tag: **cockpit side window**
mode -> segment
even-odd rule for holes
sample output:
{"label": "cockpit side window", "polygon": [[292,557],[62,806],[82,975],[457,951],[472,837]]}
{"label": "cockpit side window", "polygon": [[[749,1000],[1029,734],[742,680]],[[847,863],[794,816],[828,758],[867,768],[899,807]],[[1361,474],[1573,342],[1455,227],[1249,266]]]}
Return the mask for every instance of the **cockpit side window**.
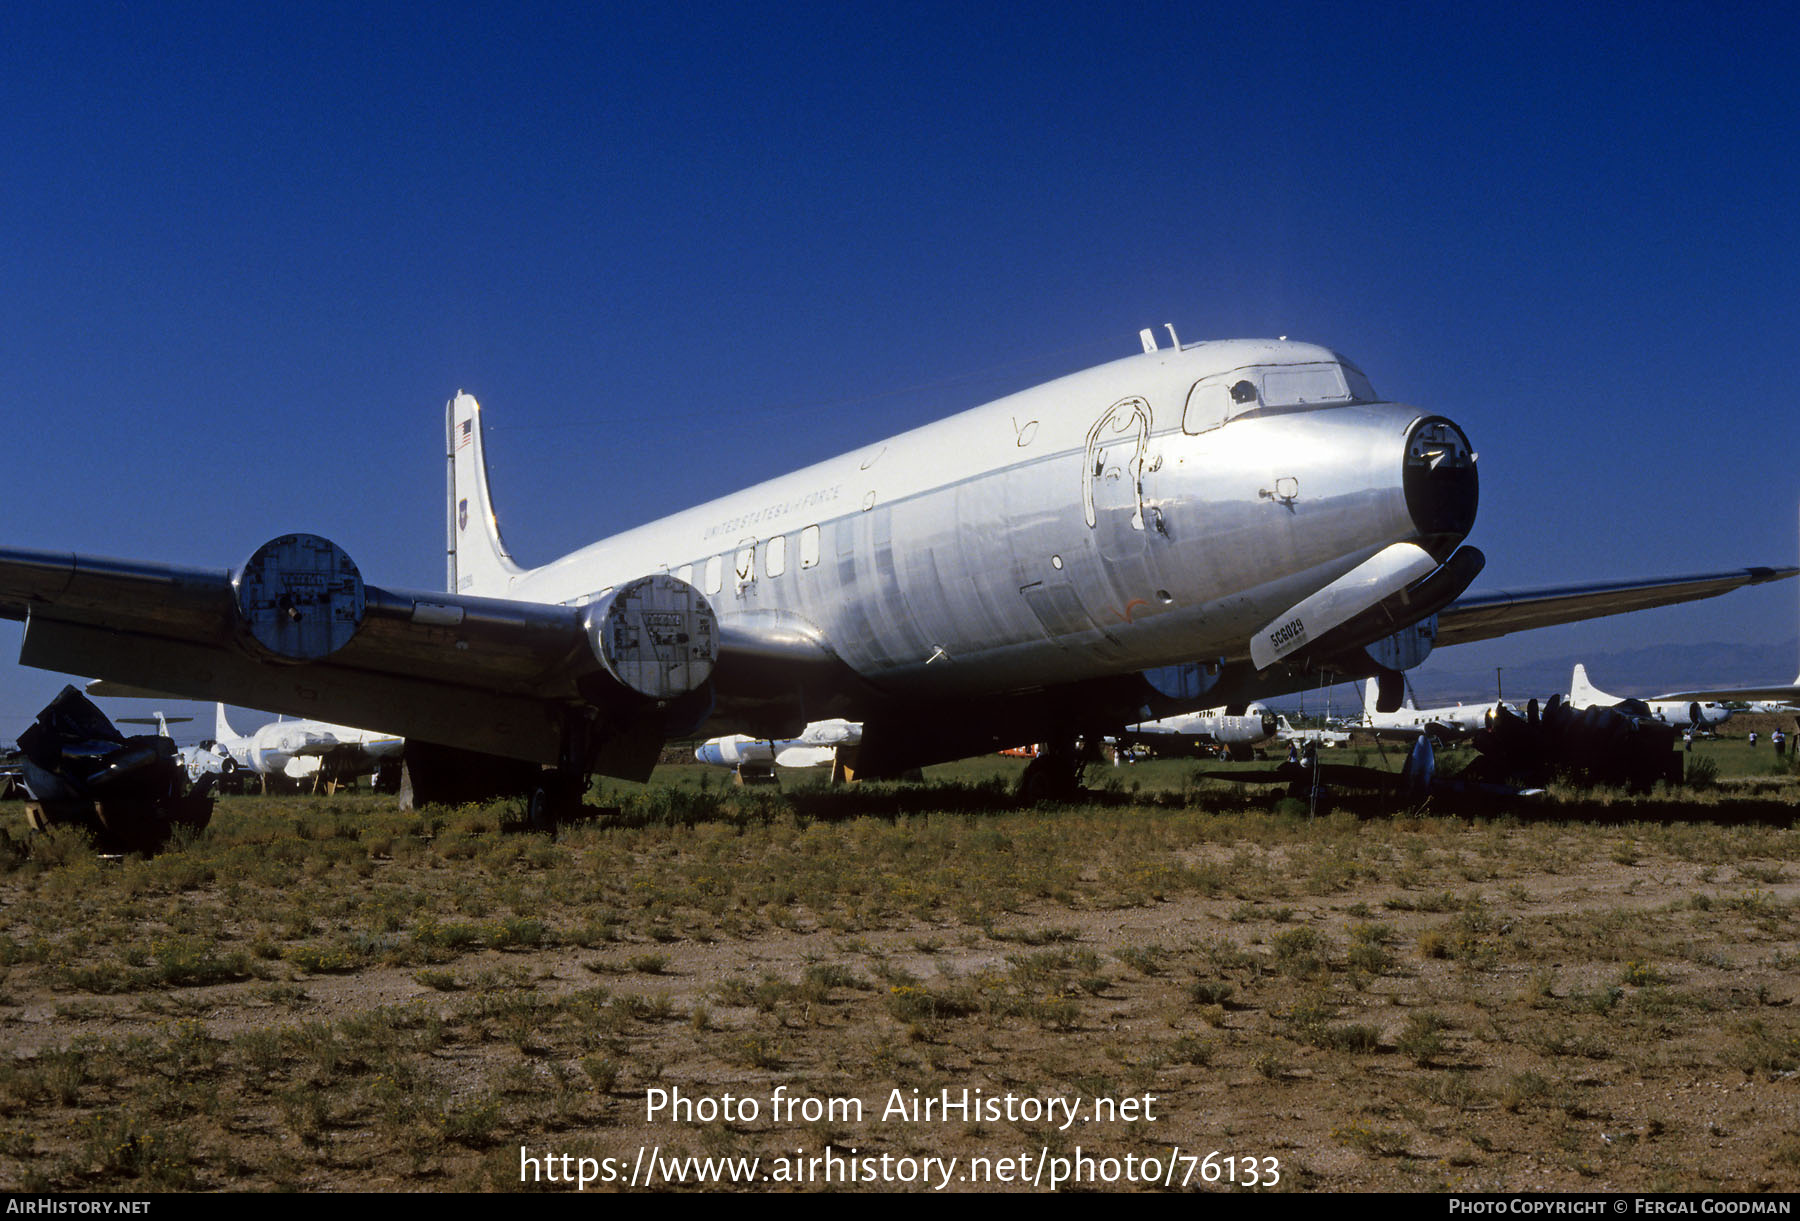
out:
{"label": "cockpit side window", "polygon": [[1217,376],[1197,382],[1190,391],[1183,413],[1183,431],[1189,434],[1199,434],[1218,427],[1223,424],[1230,413],[1231,403],[1228,386]]}

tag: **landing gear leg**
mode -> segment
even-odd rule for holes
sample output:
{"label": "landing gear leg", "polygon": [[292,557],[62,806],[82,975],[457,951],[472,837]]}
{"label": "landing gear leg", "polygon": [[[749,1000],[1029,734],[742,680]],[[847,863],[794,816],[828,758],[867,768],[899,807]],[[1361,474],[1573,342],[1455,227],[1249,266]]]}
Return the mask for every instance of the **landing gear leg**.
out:
{"label": "landing gear leg", "polygon": [[542,772],[528,799],[527,822],[533,831],[553,832],[557,825],[574,820],[580,811],[585,790],[585,775],[578,773],[573,775],[561,769],[548,769]]}
{"label": "landing gear leg", "polygon": [[1027,766],[1020,780],[1020,794],[1030,800],[1071,801],[1080,798],[1084,792],[1081,782],[1086,765],[1099,759],[1098,738],[1091,738],[1084,746],[1075,734],[1066,734],[1043,744],[1038,754]]}
{"label": "landing gear leg", "polygon": [[553,831],[558,824],[575,820],[580,814],[588,780],[590,721],[581,714],[572,712],[566,716],[558,766],[541,772],[531,791],[527,807],[527,824],[535,831]]}

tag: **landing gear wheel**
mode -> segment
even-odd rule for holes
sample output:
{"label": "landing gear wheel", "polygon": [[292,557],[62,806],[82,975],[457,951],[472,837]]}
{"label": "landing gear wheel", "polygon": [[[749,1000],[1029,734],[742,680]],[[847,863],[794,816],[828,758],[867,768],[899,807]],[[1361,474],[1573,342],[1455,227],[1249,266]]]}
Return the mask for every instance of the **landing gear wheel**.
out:
{"label": "landing gear wheel", "polygon": [[580,812],[584,786],[579,778],[570,777],[559,771],[544,772],[530,794],[527,806],[527,825],[532,831],[553,832],[558,824],[573,820]]}

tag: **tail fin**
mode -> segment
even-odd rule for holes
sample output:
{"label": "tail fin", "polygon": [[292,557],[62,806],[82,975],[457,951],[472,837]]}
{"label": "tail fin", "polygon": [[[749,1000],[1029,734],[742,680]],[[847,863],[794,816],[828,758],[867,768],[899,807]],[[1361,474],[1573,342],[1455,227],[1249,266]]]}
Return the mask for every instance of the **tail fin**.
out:
{"label": "tail fin", "polygon": [[501,537],[493,507],[486,464],[479,405],[473,396],[460,392],[447,406],[447,583],[449,592],[503,597],[514,578],[526,571],[514,562]]}
{"label": "tail fin", "polygon": [[1364,715],[1364,724],[1370,726],[1374,724],[1373,717],[1377,707],[1379,695],[1379,680],[1372,677],[1367,680],[1364,689],[1362,704]]}
{"label": "tail fin", "polygon": [[222,702],[216,705],[215,726],[214,735],[215,741],[222,743],[228,741],[235,740],[241,737],[229,724],[226,718],[225,707]]}
{"label": "tail fin", "polygon": [[1581,709],[1596,705],[1609,705],[1619,702],[1615,698],[1596,689],[1590,682],[1584,665],[1578,662],[1574,667],[1570,686],[1569,703],[1572,708]]}

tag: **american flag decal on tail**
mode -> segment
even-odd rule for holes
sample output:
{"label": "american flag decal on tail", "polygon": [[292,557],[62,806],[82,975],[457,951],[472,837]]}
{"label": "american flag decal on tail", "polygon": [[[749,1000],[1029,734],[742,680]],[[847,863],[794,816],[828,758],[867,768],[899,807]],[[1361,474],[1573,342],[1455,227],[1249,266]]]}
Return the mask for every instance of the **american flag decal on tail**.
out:
{"label": "american flag decal on tail", "polygon": [[456,448],[460,450],[472,443],[473,435],[473,420],[463,420],[459,426]]}

